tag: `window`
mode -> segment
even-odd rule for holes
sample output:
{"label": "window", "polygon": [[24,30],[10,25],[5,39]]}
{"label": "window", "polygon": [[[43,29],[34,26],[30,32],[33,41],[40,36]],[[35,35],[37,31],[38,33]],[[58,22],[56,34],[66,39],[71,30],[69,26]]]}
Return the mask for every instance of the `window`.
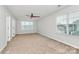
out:
{"label": "window", "polygon": [[25,21],[21,21],[21,29],[24,30],[33,30],[33,22]]}
{"label": "window", "polygon": [[62,34],[67,33],[67,28],[66,30],[67,26],[66,28],[67,24],[67,15],[61,15],[63,16],[58,16],[57,19],[57,28],[59,33],[64,33]]}
{"label": "window", "polygon": [[68,13],[64,15],[58,16],[57,19],[57,32],[65,34],[74,35],[79,35],[79,12],[77,11],[78,12],[74,12]]}

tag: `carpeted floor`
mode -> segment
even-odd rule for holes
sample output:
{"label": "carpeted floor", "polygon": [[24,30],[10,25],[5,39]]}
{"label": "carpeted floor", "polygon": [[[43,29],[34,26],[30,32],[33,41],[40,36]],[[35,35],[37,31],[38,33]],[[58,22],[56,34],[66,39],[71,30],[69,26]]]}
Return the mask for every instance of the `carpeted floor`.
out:
{"label": "carpeted floor", "polygon": [[13,39],[11,39],[13,40],[9,42],[8,45],[3,51],[4,54],[54,54],[67,53],[73,53],[71,54],[76,53],[76,49],[62,43],[56,41],[52,39],[50,39],[41,35],[37,34],[26,34],[24,35],[18,35]]}

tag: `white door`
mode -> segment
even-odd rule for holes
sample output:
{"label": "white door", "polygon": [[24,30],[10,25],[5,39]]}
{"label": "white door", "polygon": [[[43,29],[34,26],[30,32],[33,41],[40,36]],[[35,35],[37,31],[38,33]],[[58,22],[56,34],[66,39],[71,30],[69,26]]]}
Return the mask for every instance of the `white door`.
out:
{"label": "white door", "polygon": [[7,16],[6,19],[6,40],[9,41],[11,40],[11,21],[10,16]]}
{"label": "white door", "polygon": [[15,19],[12,19],[12,37],[15,37]]}

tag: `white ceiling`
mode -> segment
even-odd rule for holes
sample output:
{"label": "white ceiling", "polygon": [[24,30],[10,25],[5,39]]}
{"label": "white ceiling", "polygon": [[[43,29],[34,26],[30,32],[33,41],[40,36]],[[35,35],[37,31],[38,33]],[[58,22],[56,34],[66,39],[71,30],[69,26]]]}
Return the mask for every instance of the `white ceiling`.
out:
{"label": "white ceiling", "polygon": [[7,7],[11,12],[17,19],[28,19],[26,16],[26,14],[29,15],[32,13],[34,13],[34,15],[40,15],[38,16],[43,17],[49,14],[50,13],[51,13],[63,7],[64,6],[58,7],[56,6],[58,5],[8,5]]}

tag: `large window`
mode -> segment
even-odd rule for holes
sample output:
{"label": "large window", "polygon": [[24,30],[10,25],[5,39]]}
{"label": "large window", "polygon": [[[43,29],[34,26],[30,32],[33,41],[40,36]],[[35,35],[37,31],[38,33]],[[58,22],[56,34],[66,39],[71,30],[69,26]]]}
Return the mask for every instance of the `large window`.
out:
{"label": "large window", "polygon": [[58,16],[57,19],[57,32],[64,34],[77,35],[79,35],[79,12],[77,11],[78,12],[74,12],[68,13],[64,15]]}
{"label": "large window", "polygon": [[64,33],[62,34],[67,33],[67,26],[66,28],[67,24],[67,15],[60,15],[62,16],[58,16],[57,19],[57,28],[59,33]]}
{"label": "large window", "polygon": [[33,22],[25,21],[21,21],[21,29],[24,30],[33,30]]}

